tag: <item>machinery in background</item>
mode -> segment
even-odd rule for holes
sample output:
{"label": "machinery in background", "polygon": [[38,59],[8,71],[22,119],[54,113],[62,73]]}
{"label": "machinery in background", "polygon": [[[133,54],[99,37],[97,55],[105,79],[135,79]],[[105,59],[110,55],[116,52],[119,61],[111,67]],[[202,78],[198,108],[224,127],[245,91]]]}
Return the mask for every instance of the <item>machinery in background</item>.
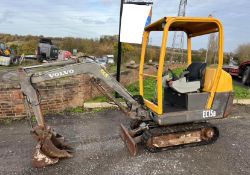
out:
{"label": "machinery in background", "polygon": [[228,65],[224,65],[223,68],[226,71],[231,75],[235,77],[241,78],[243,84],[246,85],[250,85],[250,59],[249,61],[245,61],[240,64],[236,63],[231,57],[230,62]]}
{"label": "machinery in background", "polygon": [[12,60],[15,56],[14,57],[14,52],[8,47],[7,47],[5,43],[1,42],[0,43],[0,65],[9,66],[11,64]]}
{"label": "machinery in background", "polygon": [[58,60],[60,61],[61,60],[67,60],[71,58],[72,57],[72,53],[69,51],[63,50],[59,50]]}
{"label": "machinery in background", "polygon": [[105,55],[107,56],[103,56],[107,58],[107,64],[115,64],[114,59],[114,55]]}
{"label": "machinery in background", "polygon": [[114,56],[112,55],[105,55],[101,57],[96,57],[94,58],[96,62],[100,65],[101,65],[105,67],[109,65],[113,65],[114,63]]}
{"label": "machinery in background", "polygon": [[10,56],[11,54],[11,50],[8,48],[7,48],[5,43],[1,42],[0,43],[0,55],[3,56]]}
{"label": "machinery in background", "polygon": [[59,51],[59,49],[54,45],[53,44],[51,40],[52,39],[46,38],[41,38],[38,44],[37,52],[36,56],[38,61],[41,62],[45,61],[54,60],[58,59]]}
{"label": "machinery in background", "polygon": [[113,65],[115,63],[114,60],[114,55],[104,55],[106,56],[101,56],[103,57],[96,60],[100,63],[99,64],[106,66],[109,65]]}
{"label": "machinery in background", "polygon": [[[62,158],[68,158],[72,156],[70,147],[63,142],[64,138],[50,127],[46,123],[41,108],[41,96],[36,86],[37,83],[82,74],[86,74],[91,77],[91,81],[99,90],[116,104],[131,121],[130,126],[126,127],[121,123],[121,137],[128,149],[131,155],[135,156],[138,152],[138,142],[151,152],[156,152],[178,148],[211,144],[215,142],[219,136],[219,128],[207,122],[210,120],[226,118],[229,114],[233,99],[232,77],[222,69],[223,61],[224,35],[223,27],[220,21],[214,18],[178,17],[165,17],[146,27],[144,33],[141,55],[140,69],[139,73],[140,95],[133,96],[100,65],[93,61],[89,61],[86,59],[70,60],[29,67],[24,67],[19,70],[21,89],[27,102],[31,107],[36,118],[37,126],[33,127],[32,133],[37,142],[37,145],[32,160],[33,166],[38,167],[42,167],[56,163]],[[175,75],[171,69],[165,70],[164,66],[167,67],[165,58],[166,56],[169,31],[182,31],[186,32],[188,40],[187,68],[179,77]],[[192,62],[192,38],[218,32],[219,36],[218,64],[209,66],[204,62]],[[150,34],[153,31],[163,33],[161,52],[159,59],[157,74],[153,75],[144,73],[145,57]],[[146,78],[154,79],[156,83],[155,95],[148,100],[144,94],[147,89]],[[108,87],[118,93],[126,102],[126,107],[121,104],[106,87]],[[63,66],[58,68],[40,72],[34,69],[38,67],[54,66]]]}

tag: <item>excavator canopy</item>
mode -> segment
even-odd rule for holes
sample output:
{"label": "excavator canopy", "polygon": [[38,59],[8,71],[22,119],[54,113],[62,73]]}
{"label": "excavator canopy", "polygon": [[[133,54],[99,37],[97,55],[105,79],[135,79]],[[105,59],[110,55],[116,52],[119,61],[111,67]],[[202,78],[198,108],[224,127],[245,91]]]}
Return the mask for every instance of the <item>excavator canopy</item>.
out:
{"label": "excavator canopy", "polygon": [[[215,68],[210,72],[210,76],[207,76],[206,82],[211,82],[204,85],[210,84],[209,88],[205,88],[210,94],[206,108],[211,109],[215,94],[216,91],[218,91],[218,87],[219,82],[222,72],[223,59],[224,41],[224,35],[223,26],[221,22],[217,19],[212,17],[165,17],[153,23],[145,28],[143,39],[139,78],[140,82],[140,95],[144,97],[144,87],[143,85],[144,77],[152,77],[156,78],[157,82],[157,103],[155,103],[150,100],[144,99],[146,106],[159,115],[163,115],[163,107],[162,76],[164,71],[165,57],[168,51],[167,47],[168,41],[169,31],[184,31],[187,35],[187,62],[189,66],[192,62],[192,38],[213,33],[218,32],[218,61],[217,68]],[[157,75],[148,75],[144,73],[144,66],[146,54],[146,51],[149,39],[150,32],[152,31],[163,32],[161,48],[159,59],[159,64],[158,68]]]}
{"label": "excavator canopy", "polygon": [[182,31],[186,32],[189,37],[201,36],[202,35],[218,32],[220,27],[222,27],[222,25],[219,20],[216,19],[211,17],[204,18],[192,17],[165,17],[161,19],[150,25],[145,28],[145,31],[163,31],[165,26],[165,24],[169,24],[169,31]]}

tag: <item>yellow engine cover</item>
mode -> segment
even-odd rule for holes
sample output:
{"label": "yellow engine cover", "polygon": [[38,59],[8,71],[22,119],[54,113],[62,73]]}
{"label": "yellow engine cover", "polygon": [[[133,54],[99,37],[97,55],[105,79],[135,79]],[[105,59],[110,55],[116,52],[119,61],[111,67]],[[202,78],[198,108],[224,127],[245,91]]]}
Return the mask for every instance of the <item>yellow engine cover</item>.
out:
{"label": "yellow engine cover", "polygon": [[[222,71],[217,88],[216,87],[216,92],[229,92],[233,91],[233,87],[232,78],[230,74],[229,74],[223,70]],[[207,69],[206,67],[205,79],[203,91],[210,92],[211,92],[212,88],[214,83],[213,83],[217,72],[217,68],[208,67]]]}

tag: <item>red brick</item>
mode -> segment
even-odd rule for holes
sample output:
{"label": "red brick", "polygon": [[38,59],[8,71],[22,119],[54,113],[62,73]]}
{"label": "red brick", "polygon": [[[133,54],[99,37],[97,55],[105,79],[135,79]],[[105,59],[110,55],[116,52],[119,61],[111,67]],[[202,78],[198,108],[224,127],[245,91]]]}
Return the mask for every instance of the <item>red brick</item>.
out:
{"label": "red brick", "polygon": [[18,104],[20,105],[15,105],[15,108],[14,109],[15,113],[19,113],[17,114],[22,113],[25,111],[25,108],[23,104]]}
{"label": "red brick", "polygon": [[15,90],[11,92],[13,93],[11,95],[12,99],[22,99],[23,97],[22,92],[19,90]]}

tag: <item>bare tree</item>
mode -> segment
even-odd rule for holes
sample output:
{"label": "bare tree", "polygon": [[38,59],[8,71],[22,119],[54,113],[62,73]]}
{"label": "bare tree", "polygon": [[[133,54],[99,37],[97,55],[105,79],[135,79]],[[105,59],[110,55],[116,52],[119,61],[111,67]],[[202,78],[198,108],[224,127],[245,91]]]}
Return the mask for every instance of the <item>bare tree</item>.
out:
{"label": "bare tree", "polygon": [[216,64],[216,63],[218,59],[217,60],[218,48],[218,35],[216,33],[212,33],[209,38],[207,51],[206,56],[206,62],[212,64]]}
{"label": "bare tree", "polygon": [[243,44],[239,45],[236,51],[236,55],[240,63],[246,61],[250,60],[250,43],[246,43],[248,44]]}

